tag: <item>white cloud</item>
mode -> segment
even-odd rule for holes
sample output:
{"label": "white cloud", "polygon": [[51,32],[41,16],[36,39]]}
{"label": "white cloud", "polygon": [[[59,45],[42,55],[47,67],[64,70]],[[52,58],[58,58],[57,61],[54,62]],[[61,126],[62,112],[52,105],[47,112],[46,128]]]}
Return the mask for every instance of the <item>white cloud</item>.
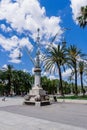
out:
{"label": "white cloud", "polygon": [[12,31],[13,30],[9,27],[5,27],[7,26],[5,24],[1,24],[0,27],[3,31],[8,32]]}
{"label": "white cloud", "polygon": [[3,69],[7,69],[7,65],[5,63],[2,67]]}
{"label": "white cloud", "polygon": [[16,39],[17,40],[14,40],[14,36],[10,38],[7,38],[1,35],[0,36],[0,44],[6,51],[10,51],[13,47],[16,47],[18,43],[17,42],[18,39],[15,35]]}
{"label": "white cloud", "polygon": [[73,18],[77,24],[76,18],[80,15],[80,9],[82,6],[86,6],[87,4],[87,0],[69,0],[71,1],[71,5],[70,5],[72,9],[73,17]]}
{"label": "white cloud", "polygon": [[9,57],[13,58],[14,59],[18,57],[20,53],[21,52],[17,49],[16,49],[10,53]]}
{"label": "white cloud", "polygon": [[85,63],[86,64],[87,64],[87,60],[85,59],[79,58],[78,61],[81,61]]}
{"label": "white cloud", "polygon": [[[39,0],[16,0],[13,4],[12,0],[0,0],[0,20],[6,20],[7,25],[5,25],[5,23],[0,26],[2,30],[7,32],[11,31],[12,34],[14,30],[15,31],[19,34],[20,32],[20,35],[26,31],[30,32],[25,34],[26,37],[19,39],[19,37],[13,35],[12,37],[8,38],[7,38],[4,36],[0,35],[0,44],[4,50],[12,52],[10,54],[10,58],[12,58],[13,59],[9,61],[16,62],[17,64],[18,60],[17,61],[16,58],[18,53],[15,53],[15,49],[19,47],[19,46],[22,47],[27,46],[25,47],[29,48],[27,49],[32,51],[33,49],[33,47],[31,43],[29,38],[27,37],[31,37],[34,41],[36,41],[37,33],[37,28],[40,28],[40,33],[41,41],[42,45],[44,40],[45,46],[48,42],[49,44],[50,37],[54,37],[57,32],[59,32],[58,36],[57,36],[56,40],[60,39],[60,38],[62,31],[60,25],[59,25],[61,21],[60,17],[51,16],[51,17],[46,16],[46,11],[45,7],[41,7]],[[10,25],[10,27],[6,26],[9,25]],[[43,36],[44,38],[44,39],[42,38]],[[13,30],[10,30],[11,29]]]}
{"label": "white cloud", "polygon": [[47,76],[48,78],[49,72],[46,72],[42,71],[41,74],[43,76]]}
{"label": "white cloud", "polygon": [[45,35],[45,36],[48,40],[49,36],[54,36],[59,30],[61,34],[61,30],[59,24],[61,20],[60,17],[56,17],[54,16],[50,17],[50,18],[46,16],[46,12],[45,8],[40,6],[40,4],[38,0],[16,0],[16,2],[14,3],[11,2],[11,0],[1,0],[0,5],[0,19],[3,20],[1,19],[6,19],[7,22],[10,23],[11,27],[14,29],[19,32],[23,32],[25,30],[29,30],[31,33],[32,38],[35,38],[35,33],[38,27],[41,29],[41,35]]}
{"label": "white cloud", "polygon": [[70,76],[70,75],[72,71],[71,69],[67,69],[66,71],[62,73],[62,76],[65,78],[69,76]]}
{"label": "white cloud", "polygon": [[23,69],[23,73],[24,72],[28,73],[29,71],[27,69]]}
{"label": "white cloud", "polygon": [[22,62],[18,59],[12,58],[14,59],[9,60],[9,62],[15,63],[19,63]]}
{"label": "white cloud", "polygon": [[16,36],[15,35],[10,38],[7,38],[1,35],[0,36],[0,44],[4,49],[5,51],[9,51],[10,52],[9,57],[12,59],[8,61],[10,62],[19,63],[20,63],[20,60],[18,60],[18,57],[20,53],[21,53],[21,55],[22,57],[22,52],[21,52],[20,51],[21,47],[23,50],[23,47],[27,46],[28,50],[32,50],[33,46],[32,45],[28,40],[28,38],[24,38],[20,39]]}
{"label": "white cloud", "polygon": [[58,78],[53,75],[50,75],[49,78],[51,80],[56,79]]}

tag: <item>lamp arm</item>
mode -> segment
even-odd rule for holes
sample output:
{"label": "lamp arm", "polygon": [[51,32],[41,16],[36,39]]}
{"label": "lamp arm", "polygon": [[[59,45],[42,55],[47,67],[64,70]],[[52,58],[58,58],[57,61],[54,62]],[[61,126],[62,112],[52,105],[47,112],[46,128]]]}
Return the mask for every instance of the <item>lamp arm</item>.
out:
{"label": "lamp arm", "polygon": [[35,66],[35,62],[31,55],[30,54],[29,50],[26,48],[25,49],[25,50],[27,53],[34,66]]}

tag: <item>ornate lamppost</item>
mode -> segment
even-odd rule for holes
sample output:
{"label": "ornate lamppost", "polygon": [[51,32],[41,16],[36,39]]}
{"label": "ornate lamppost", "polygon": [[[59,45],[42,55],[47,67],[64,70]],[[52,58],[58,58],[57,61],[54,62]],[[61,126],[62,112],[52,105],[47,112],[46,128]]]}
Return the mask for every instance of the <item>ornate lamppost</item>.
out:
{"label": "ornate lamppost", "polygon": [[43,88],[41,86],[41,72],[40,57],[40,47],[39,49],[40,40],[39,33],[40,29],[36,30],[38,31],[37,42],[38,47],[36,53],[36,60],[33,61],[34,65],[34,85],[30,91],[29,94],[28,93],[25,97],[25,99],[24,103],[30,105],[37,105],[35,106],[39,105],[37,106],[49,105],[50,103],[48,95],[47,96],[45,90],[43,90]]}

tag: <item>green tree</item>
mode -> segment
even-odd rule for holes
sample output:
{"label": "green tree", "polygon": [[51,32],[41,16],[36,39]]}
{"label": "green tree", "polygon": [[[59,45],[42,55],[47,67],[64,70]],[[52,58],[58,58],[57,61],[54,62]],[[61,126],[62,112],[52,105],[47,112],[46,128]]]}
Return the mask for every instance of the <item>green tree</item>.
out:
{"label": "green tree", "polygon": [[83,57],[86,55],[82,54],[82,53],[80,49],[79,49],[74,45],[70,45],[67,50],[68,51],[69,61],[69,65],[73,68],[71,69],[75,69],[73,71],[75,75],[75,94],[77,95],[78,94],[77,83],[77,65],[78,59]]}
{"label": "green tree", "polygon": [[6,88],[6,92],[8,96],[10,93],[12,80],[13,73],[12,75],[13,70],[13,66],[11,65],[7,65],[7,67],[3,68],[3,73],[6,83],[7,81]]}
{"label": "green tree", "polygon": [[21,93],[27,92],[25,93],[29,92],[29,90],[31,87],[31,81],[32,83],[31,79],[31,75],[29,74],[30,73],[24,72],[21,70],[14,70],[13,75],[13,84],[15,93],[18,95]]}
{"label": "green tree", "polygon": [[80,61],[78,65],[78,71],[80,75],[81,87],[83,95],[85,94],[85,91],[83,85],[83,74],[84,74],[86,70],[85,66],[86,68],[84,61]]}
{"label": "green tree", "polygon": [[49,94],[55,94],[57,91],[58,80],[57,79],[53,79],[51,80],[45,76],[43,77],[41,77],[42,88]]}
{"label": "green tree", "polygon": [[44,59],[44,67],[46,71],[48,71],[52,72],[52,70],[57,73],[58,72],[59,73],[60,87],[59,86],[60,90],[61,95],[64,95],[63,91],[62,80],[62,68],[61,68],[62,66],[65,71],[65,66],[64,66],[67,61],[67,54],[65,45],[62,45],[58,44],[57,46],[53,46],[49,47],[46,53],[46,56],[45,54],[43,61]]}
{"label": "green tree", "polygon": [[68,81],[71,89],[71,93],[75,92],[74,91],[74,87],[72,86],[74,86],[73,82],[74,80],[72,74],[68,77]]}
{"label": "green tree", "polygon": [[9,65],[6,66],[8,67],[6,67],[1,70],[0,71],[0,89],[2,96],[5,91],[7,95],[12,94],[11,92],[14,90],[14,92],[18,95],[22,94],[20,93],[25,93],[29,92],[30,87],[31,89],[32,84],[32,80],[34,77],[29,74],[30,73],[24,72],[21,70],[15,70],[14,71],[13,66]]}
{"label": "green tree", "polygon": [[87,6],[83,6],[85,7],[81,7],[80,14],[79,18],[78,16],[77,19],[80,25],[80,27],[84,27],[83,28],[87,26]]}

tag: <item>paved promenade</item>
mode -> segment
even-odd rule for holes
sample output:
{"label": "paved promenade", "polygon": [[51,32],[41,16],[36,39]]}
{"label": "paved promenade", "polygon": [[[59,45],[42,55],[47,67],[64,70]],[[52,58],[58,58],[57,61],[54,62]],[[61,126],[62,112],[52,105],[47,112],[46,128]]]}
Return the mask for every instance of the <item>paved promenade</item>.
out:
{"label": "paved promenade", "polygon": [[67,103],[61,102],[63,103],[55,103],[49,106],[39,107],[29,106],[23,105],[23,101],[24,99],[20,97],[14,97],[10,98],[6,98],[6,101],[2,101],[2,98],[0,98],[0,130],[87,130],[87,105],[86,103],[82,104]]}

